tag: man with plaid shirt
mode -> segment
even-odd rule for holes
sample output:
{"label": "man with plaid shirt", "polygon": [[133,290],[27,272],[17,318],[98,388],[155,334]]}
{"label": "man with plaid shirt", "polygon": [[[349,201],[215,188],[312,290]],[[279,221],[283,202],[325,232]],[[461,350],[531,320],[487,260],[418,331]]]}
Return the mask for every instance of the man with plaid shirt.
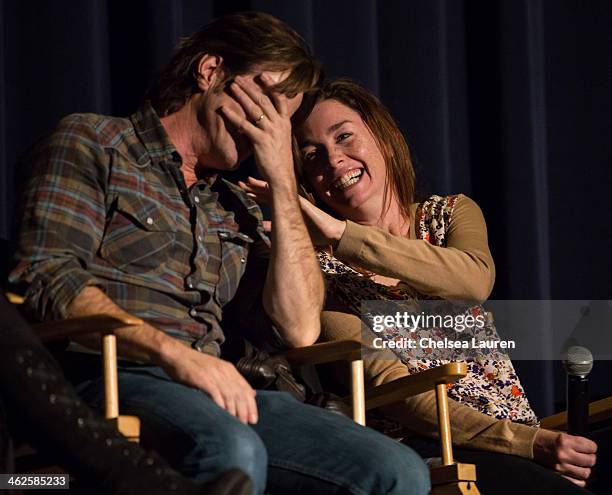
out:
{"label": "man with plaid shirt", "polygon": [[[426,468],[413,451],[335,414],[299,403],[281,392],[254,391],[232,364],[220,358],[227,316],[232,316],[257,342],[292,347],[310,345],[318,338],[324,286],[298,203],[291,148],[291,116],[300,104],[303,93],[319,81],[319,67],[297,34],[274,17],[257,13],[223,16],[184,41],[145,102],[129,119],[87,114],[71,115],[62,120],[55,132],[31,152],[28,160],[35,166],[27,191],[16,263],[10,281],[25,288],[28,308],[44,319],[99,313],[133,314],[146,323],[116,332],[122,361],[119,373],[122,411],[142,418],[143,442],[157,450],[186,475],[204,481],[233,466],[251,476],[257,494],[267,489],[287,493],[427,493],[429,484]],[[263,232],[260,208],[219,173],[234,169],[251,153],[269,185],[273,228],[271,245]],[[96,406],[103,399],[100,378],[82,375],[76,380],[82,397]],[[97,342],[81,341],[80,346],[95,347]],[[80,352],[80,363],[91,359]],[[318,435],[326,442],[312,441]]]}

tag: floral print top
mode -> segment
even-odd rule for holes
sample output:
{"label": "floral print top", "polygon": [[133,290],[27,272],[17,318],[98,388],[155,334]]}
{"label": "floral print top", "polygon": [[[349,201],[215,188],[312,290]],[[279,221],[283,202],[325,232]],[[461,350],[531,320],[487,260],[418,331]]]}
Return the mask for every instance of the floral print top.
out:
{"label": "floral print top", "polygon": [[[497,419],[507,419],[529,425],[538,425],[538,420],[528,401],[523,388],[508,356],[497,352],[491,357],[485,354],[464,360],[468,363],[468,374],[462,379],[448,386],[449,397]],[[325,276],[329,295],[339,300],[353,313],[360,316],[362,300],[389,301],[396,300],[418,301],[433,298],[419,292],[403,282],[393,287],[383,285],[371,280],[367,274],[356,270],[324,251],[319,251],[318,256],[320,264]],[[433,195],[416,209],[415,226],[417,230],[417,237],[437,246],[446,247],[448,242],[447,235],[457,196],[442,197]],[[422,357],[415,357],[410,349],[395,351],[412,374],[459,359],[426,359]],[[378,334],[386,339],[398,339],[403,334],[393,327],[385,329],[383,334]],[[497,335],[492,319],[487,317],[487,323],[483,331],[488,336]],[[481,312],[486,315],[486,310],[479,304],[469,310],[473,313]],[[429,329],[428,337],[432,335]]]}

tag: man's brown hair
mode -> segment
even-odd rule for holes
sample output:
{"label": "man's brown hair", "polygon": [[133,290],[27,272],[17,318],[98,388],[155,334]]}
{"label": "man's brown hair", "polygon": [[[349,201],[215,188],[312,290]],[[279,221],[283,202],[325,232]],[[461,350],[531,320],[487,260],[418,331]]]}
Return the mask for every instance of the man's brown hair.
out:
{"label": "man's brown hair", "polygon": [[256,12],[247,12],[228,15],[215,19],[194,34],[181,40],[176,52],[170,62],[161,72],[148,97],[159,116],[167,116],[179,110],[187,101],[191,95],[198,92],[198,64],[204,54],[217,55],[222,58],[223,82],[227,81],[236,76],[256,70],[284,71],[291,70],[290,76],[273,88],[279,92],[290,95],[305,91],[317,84],[321,76],[320,64],[314,57],[303,39],[285,23],[268,14]]}
{"label": "man's brown hair", "polygon": [[[384,159],[386,166],[385,190],[383,201],[384,208],[389,208],[391,198],[388,192],[392,192],[399,204],[405,218],[410,220],[410,207],[414,200],[415,190],[415,175],[409,149],[404,137],[390,113],[375,95],[357,83],[349,79],[342,78],[328,82],[323,86],[306,93],[300,108],[293,117],[294,129],[298,128],[308,117],[316,104],[326,100],[333,99],[357,112],[372,133]],[[297,142],[294,137],[293,147],[294,151],[294,160],[303,191],[310,200],[317,199],[303,172],[303,161]],[[314,201],[318,206],[322,206],[320,201]]]}

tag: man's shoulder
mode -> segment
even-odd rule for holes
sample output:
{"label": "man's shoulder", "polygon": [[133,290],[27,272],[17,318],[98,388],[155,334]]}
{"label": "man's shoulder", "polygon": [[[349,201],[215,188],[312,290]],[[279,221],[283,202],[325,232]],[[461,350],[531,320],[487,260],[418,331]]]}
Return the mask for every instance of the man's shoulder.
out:
{"label": "man's shoulder", "polygon": [[135,131],[132,123],[129,119],[125,118],[92,113],[75,113],[66,116],[60,120],[52,134],[52,138],[86,140],[96,144],[102,147],[115,147],[127,137],[133,135]]}

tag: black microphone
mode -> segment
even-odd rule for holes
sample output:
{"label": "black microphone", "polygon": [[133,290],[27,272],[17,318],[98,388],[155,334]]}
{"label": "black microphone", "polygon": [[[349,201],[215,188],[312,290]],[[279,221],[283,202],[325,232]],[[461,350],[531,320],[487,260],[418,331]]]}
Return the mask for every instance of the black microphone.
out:
{"label": "black microphone", "polygon": [[588,376],[592,369],[593,365],[593,357],[590,351],[584,347],[578,346],[572,346],[567,349],[565,358],[563,362],[567,375],[567,412],[568,434],[584,436],[588,431],[588,407],[589,403]]}

